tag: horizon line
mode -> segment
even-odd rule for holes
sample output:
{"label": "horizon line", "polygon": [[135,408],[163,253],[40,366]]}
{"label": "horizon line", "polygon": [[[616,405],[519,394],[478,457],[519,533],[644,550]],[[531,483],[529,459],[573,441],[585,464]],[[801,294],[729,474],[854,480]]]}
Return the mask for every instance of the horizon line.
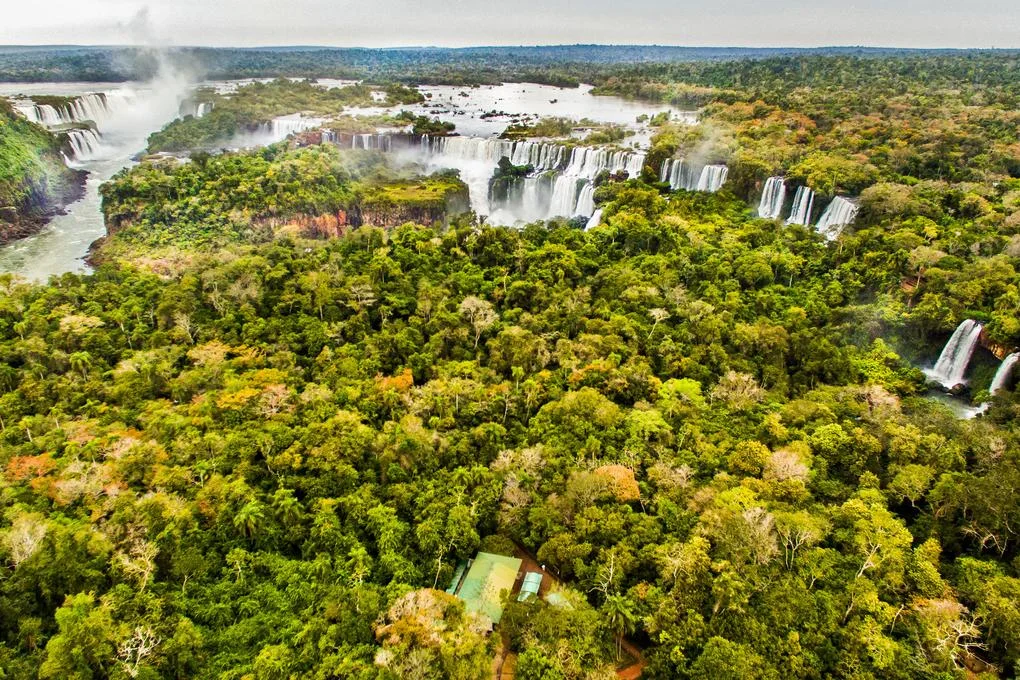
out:
{"label": "horizon line", "polygon": [[643,48],[733,50],[850,50],[854,49],[877,50],[961,52],[970,51],[1020,51],[1020,45],[1014,47],[984,46],[952,47],[845,44],[815,45],[810,46],[780,45],[757,46],[753,45],[710,45],[643,43],[562,43],[532,44],[479,44],[454,46],[434,45],[405,45],[377,46],[306,44],[220,45],[204,44],[156,45],[121,43],[11,43],[0,45],[0,49],[33,49],[76,48],[111,49],[150,49],[163,50],[186,49],[235,50],[353,50],[376,51],[420,50],[520,49],[566,48],[575,47],[606,48]]}

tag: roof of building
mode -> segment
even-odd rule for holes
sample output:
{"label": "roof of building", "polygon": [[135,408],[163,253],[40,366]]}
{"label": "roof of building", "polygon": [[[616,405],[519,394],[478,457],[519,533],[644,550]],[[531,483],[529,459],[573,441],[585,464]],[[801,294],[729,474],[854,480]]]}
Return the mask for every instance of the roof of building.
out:
{"label": "roof of building", "polygon": [[498,623],[502,615],[502,606],[500,600],[500,591],[513,589],[522,561],[517,558],[487,553],[478,553],[460,584],[455,594],[465,601],[466,610],[484,615],[494,624]]}
{"label": "roof of building", "polygon": [[518,597],[518,601],[525,601],[531,597],[537,596],[541,586],[543,575],[539,572],[528,572],[525,576],[522,583],[520,593]]}
{"label": "roof of building", "polygon": [[445,592],[452,595],[455,595],[459,589],[465,573],[469,565],[469,561],[461,561],[458,564],[452,578],[449,586]]}

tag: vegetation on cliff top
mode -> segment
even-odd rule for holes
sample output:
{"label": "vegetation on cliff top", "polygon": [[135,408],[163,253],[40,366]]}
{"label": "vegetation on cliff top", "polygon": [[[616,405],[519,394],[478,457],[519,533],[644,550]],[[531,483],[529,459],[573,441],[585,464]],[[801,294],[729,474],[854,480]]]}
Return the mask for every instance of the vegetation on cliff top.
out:
{"label": "vegetation on cliff top", "polygon": [[[300,112],[322,116],[333,116],[341,114],[345,107],[385,106],[416,103],[422,100],[422,95],[416,90],[400,85],[372,86],[365,83],[340,87],[321,87],[310,81],[298,81],[279,79],[268,83],[256,82],[226,94],[206,94],[205,99],[213,104],[213,109],[201,118],[189,117],[174,121],[149,137],[148,147],[150,152],[169,151],[173,152],[207,148],[226,143],[240,132],[251,131],[279,116]],[[373,97],[375,91],[385,95],[380,101]]]}
{"label": "vegetation on cliff top", "polygon": [[330,145],[293,149],[285,142],[258,150],[214,155],[198,153],[188,163],[172,159],[149,160],[120,173],[101,187],[104,214],[109,230],[116,233],[118,243],[140,249],[165,246],[185,247],[190,250],[203,250],[233,242],[260,242],[273,237],[272,230],[266,227],[267,220],[335,214],[372,205],[440,209],[455,196],[466,198],[466,187],[454,173],[438,173],[430,177],[411,176],[390,169],[379,152],[342,151]]}

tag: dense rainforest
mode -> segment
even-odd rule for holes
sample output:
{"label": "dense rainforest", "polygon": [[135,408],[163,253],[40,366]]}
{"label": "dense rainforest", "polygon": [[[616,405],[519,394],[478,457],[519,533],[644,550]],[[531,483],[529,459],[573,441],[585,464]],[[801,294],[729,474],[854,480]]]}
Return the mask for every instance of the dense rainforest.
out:
{"label": "dense rainforest", "polygon": [[[979,419],[963,420],[930,396],[919,364],[931,363],[953,328],[968,317],[985,323],[988,347],[1013,352],[1020,343],[1020,228],[1015,61],[968,55],[861,59],[843,56],[731,62],[727,78],[711,64],[640,65],[602,88],[631,95],[704,98],[698,126],[658,120],[643,173],[601,178],[595,196],[602,222],[585,232],[583,219],[498,228],[441,206],[464,191],[457,176],[393,170],[382,153],[286,143],[255,151],[148,160],[118,175],[101,191],[110,236],[96,250],[96,273],[55,277],[43,286],[0,275],[0,678],[488,678],[499,646],[517,654],[515,676],[524,680],[596,680],[615,677],[627,643],[643,649],[645,678],[1008,678],[1020,672],[1020,395],[1010,388],[989,396],[991,356],[975,361],[969,392],[991,406]],[[557,600],[508,601],[497,633],[486,636],[444,588],[459,561],[481,550],[507,554],[526,549],[561,582]],[[753,207],[764,179],[778,173],[809,183],[822,195],[859,194],[859,219],[830,241],[809,227],[756,217]],[[718,194],[671,190],[659,180],[659,163],[681,155],[728,163],[733,177]],[[432,224],[338,220],[367,206],[434,205],[443,215]]]}
{"label": "dense rainforest", "polygon": [[45,130],[19,117],[5,100],[0,99],[0,243],[28,235],[41,227],[46,218],[53,215],[80,194],[84,179],[76,172],[67,168],[62,158],[60,141]]}

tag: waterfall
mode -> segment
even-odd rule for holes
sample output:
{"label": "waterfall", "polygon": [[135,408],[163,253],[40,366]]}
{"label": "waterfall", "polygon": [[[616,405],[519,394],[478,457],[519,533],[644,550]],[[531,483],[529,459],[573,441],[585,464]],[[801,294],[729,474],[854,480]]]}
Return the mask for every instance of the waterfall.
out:
{"label": "waterfall", "polygon": [[791,211],[787,220],[787,224],[798,224],[804,226],[809,225],[811,218],[814,200],[814,191],[805,186],[799,186],[795,193]]}
{"label": "waterfall", "polygon": [[565,154],[566,148],[561,145],[523,141],[512,145],[507,155],[513,165],[520,166],[532,165],[538,171],[557,168],[562,164]]}
{"label": "waterfall", "polygon": [[203,117],[213,110],[213,104],[210,102],[200,102],[189,99],[181,103],[180,108],[180,113],[181,117],[192,116],[196,118]]}
{"label": "waterfall", "polygon": [[70,153],[65,159],[69,162],[79,162],[91,160],[100,147],[100,138],[98,134],[91,129],[75,129],[66,131],[66,137]]}
{"label": "waterfall", "polygon": [[602,220],[603,210],[602,208],[597,208],[587,222],[585,226],[585,231],[592,229],[600,225]]}
{"label": "waterfall", "polygon": [[1000,365],[995,374],[988,392],[993,396],[1006,387],[1011,377],[1015,366],[1020,357],[1020,353],[1012,353],[1005,358]]}
{"label": "waterfall", "polygon": [[669,183],[671,190],[685,189],[686,190],[694,190],[696,186],[695,176],[692,167],[682,157],[681,159],[669,160],[664,161],[660,173],[660,181]]}
{"label": "waterfall", "polygon": [[700,171],[695,171],[695,167],[688,163],[683,157],[679,159],[666,159],[660,167],[660,181],[669,183],[671,190],[683,189],[689,191],[717,192],[725,182],[728,172],[728,167],[722,164],[708,165],[701,167]]}
{"label": "waterfall", "polygon": [[523,178],[523,190],[519,199],[510,202],[508,207],[517,205],[517,213],[522,221],[534,221],[544,219],[547,215],[552,198],[553,184],[549,175]]}
{"label": "waterfall", "polygon": [[[594,211],[594,181],[601,172],[627,172],[629,177],[640,174],[645,158],[644,153],[579,146],[569,147],[554,143],[457,136],[431,138],[423,135],[420,148],[430,169],[456,168],[469,188],[472,207],[478,215],[491,215],[494,220],[517,221],[531,221],[556,217],[590,216]],[[530,166],[534,169],[530,176],[509,181],[505,196],[490,196],[490,181],[498,163],[504,157],[517,166]]]}
{"label": "waterfall", "polygon": [[264,128],[270,135],[274,141],[281,141],[293,134],[313,129],[321,126],[326,121],[321,118],[304,117],[300,114],[290,114],[292,115],[282,116],[273,119]]}
{"label": "waterfall", "polygon": [[580,193],[574,210],[572,215],[581,215],[586,216],[593,215],[595,211],[594,196],[595,187],[591,182],[587,182],[582,188]]}
{"label": "waterfall", "polygon": [[983,329],[982,325],[971,319],[967,319],[958,326],[945,346],[933,368],[924,371],[927,376],[947,389],[951,389],[957,385],[964,382],[964,376]]}
{"label": "waterfall", "polygon": [[759,217],[767,219],[777,219],[780,215],[785,201],[786,193],[786,188],[784,178],[779,176],[767,178],[765,183],[759,205],[758,212]]}
{"label": "waterfall", "polygon": [[556,177],[547,217],[562,216],[569,217],[575,215],[574,210],[576,206],[579,187],[579,182],[583,181],[574,175],[563,174]]}
{"label": "waterfall", "polygon": [[702,191],[712,193],[719,191],[722,186],[725,182],[728,172],[728,167],[724,165],[706,165],[702,169],[696,188],[697,191]]}
{"label": "waterfall", "polygon": [[100,128],[109,121],[114,111],[111,102],[112,97],[105,93],[89,93],[70,99],[67,103],[58,106],[30,103],[18,104],[15,108],[30,121],[49,128],[88,122],[94,123]]}
{"label": "waterfall", "polygon": [[816,226],[816,230],[827,238],[834,239],[841,233],[843,228],[853,222],[859,210],[859,206],[844,197],[837,196],[829,203]]}
{"label": "waterfall", "polygon": [[350,148],[355,149],[375,150],[387,152],[393,150],[393,135],[383,134],[355,134],[351,135],[351,143]]}

